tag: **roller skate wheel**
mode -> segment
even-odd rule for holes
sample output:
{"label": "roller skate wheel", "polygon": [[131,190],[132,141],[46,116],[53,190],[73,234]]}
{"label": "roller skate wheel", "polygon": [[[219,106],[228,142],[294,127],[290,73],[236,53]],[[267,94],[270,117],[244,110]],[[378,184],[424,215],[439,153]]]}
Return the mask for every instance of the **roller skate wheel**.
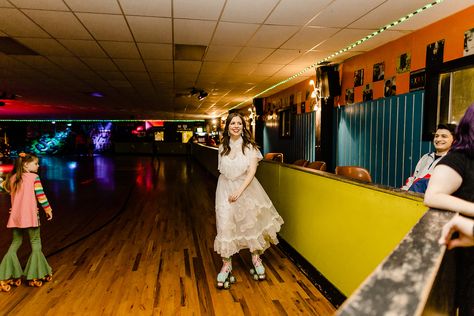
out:
{"label": "roller skate wheel", "polygon": [[41,280],[35,280],[34,283],[35,281],[35,286],[40,287],[44,284],[43,283]]}
{"label": "roller skate wheel", "polygon": [[9,292],[11,290],[11,286],[7,284],[2,284],[1,287],[2,291]]}
{"label": "roller skate wheel", "polygon": [[258,281],[259,279],[259,278],[258,274],[253,274],[253,276],[254,280]]}
{"label": "roller skate wheel", "polygon": [[229,279],[230,283],[232,284],[236,282],[236,278],[234,276],[230,276]]}
{"label": "roller skate wheel", "polygon": [[224,284],[224,289],[229,289],[230,288],[230,284],[229,281],[225,281]]}
{"label": "roller skate wheel", "polygon": [[250,270],[250,274],[255,275],[253,274],[257,274],[256,273],[255,269],[251,268]]}
{"label": "roller skate wheel", "polygon": [[13,281],[13,284],[18,287],[21,285],[22,281],[21,279],[16,279],[18,280]]}
{"label": "roller skate wheel", "polygon": [[52,280],[52,276],[51,275],[47,275],[44,279],[46,282],[50,282]]}

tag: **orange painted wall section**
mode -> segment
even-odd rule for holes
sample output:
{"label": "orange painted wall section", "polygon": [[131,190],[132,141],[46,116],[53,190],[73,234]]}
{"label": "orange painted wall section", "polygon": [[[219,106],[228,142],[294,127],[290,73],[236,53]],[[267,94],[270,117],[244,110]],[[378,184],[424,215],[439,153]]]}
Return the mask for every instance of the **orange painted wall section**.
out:
{"label": "orange painted wall section", "polygon": [[[409,86],[410,72],[396,74],[396,63],[397,57],[404,53],[411,53],[411,66],[410,71],[413,71],[425,68],[426,56],[426,47],[430,44],[443,39],[445,40],[443,62],[457,59],[463,56],[464,33],[468,30],[474,28],[474,6],[471,7],[432,24],[426,27],[375,49],[364,54],[356,56],[345,61],[341,64],[342,78],[341,85],[342,87],[340,100],[341,104],[345,104],[344,96],[348,88],[354,88],[354,102],[362,102],[362,95],[364,87],[368,83],[372,83],[373,94],[373,99],[383,98],[384,89],[384,81],[395,76],[396,78],[397,94],[401,94],[409,92]],[[381,62],[385,62],[385,69],[384,80],[375,82],[372,82],[373,65]],[[364,81],[362,86],[354,87],[354,72],[360,69],[364,69]]]}
{"label": "orange painted wall section", "polygon": [[[268,97],[264,98],[265,101],[264,106],[264,111],[273,110],[277,110],[285,108],[291,105],[289,101],[290,96],[293,95],[295,103],[297,100],[297,94],[301,92],[301,102],[305,101],[305,112],[311,111],[311,95],[313,88],[309,83],[311,79],[315,80],[315,75],[310,79],[304,80],[288,88]],[[300,104],[297,104],[297,113],[301,113],[301,108]],[[308,71],[311,71],[315,73],[314,69]],[[309,93],[308,97],[305,96]]]}

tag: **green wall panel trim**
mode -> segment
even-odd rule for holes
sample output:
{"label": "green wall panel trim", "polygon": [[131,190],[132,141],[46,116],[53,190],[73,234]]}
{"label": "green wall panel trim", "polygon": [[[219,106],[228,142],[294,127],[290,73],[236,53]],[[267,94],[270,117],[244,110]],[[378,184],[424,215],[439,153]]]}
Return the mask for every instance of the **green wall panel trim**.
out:
{"label": "green wall panel trim", "polygon": [[268,194],[285,222],[280,233],[283,238],[343,293],[348,297],[398,244],[427,210],[420,198],[370,185],[366,185],[346,180],[341,180],[336,175],[320,172],[311,172],[304,168],[264,161],[260,165],[257,172],[257,177]]}

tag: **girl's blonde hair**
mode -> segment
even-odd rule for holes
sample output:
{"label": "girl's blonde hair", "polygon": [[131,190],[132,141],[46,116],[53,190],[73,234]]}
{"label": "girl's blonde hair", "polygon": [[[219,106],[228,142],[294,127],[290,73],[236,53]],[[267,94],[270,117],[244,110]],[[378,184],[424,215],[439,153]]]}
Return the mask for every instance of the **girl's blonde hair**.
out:
{"label": "girl's blonde hair", "polygon": [[[11,173],[7,175],[5,182],[5,187],[6,191],[11,192],[15,192],[21,186],[22,178],[23,173],[25,173],[25,167],[24,169],[25,164],[38,159],[35,153],[25,153],[21,152],[15,161],[14,168]],[[16,175],[12,184],[10,180],[13,175]]]}

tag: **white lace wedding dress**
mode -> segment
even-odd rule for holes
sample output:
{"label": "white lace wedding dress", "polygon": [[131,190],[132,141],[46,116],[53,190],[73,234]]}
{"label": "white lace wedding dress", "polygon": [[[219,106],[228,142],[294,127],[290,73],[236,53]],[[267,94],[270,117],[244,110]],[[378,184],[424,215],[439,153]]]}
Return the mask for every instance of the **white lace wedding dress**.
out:
{"label": "white lace wedding dress", "polygon": [[221,174],[219,177],[216,192],[216,217],[217,235],[214,242],[214,250],[223,257],[229,257],[243,249],[248,249],[252,252],[266,250],[271,244],[278,244],[277,235],[283,222],[265,191],[259,182],[255,177],[242,194],[235,202],[231,203],[228,200],[229,195],[236,192],[245,179],[252,158],[261,160],[262,156],[259,150],[254,148],[245,148],[245,155],[242,151],[242,137],[238,140],[230,143],[231,152],[224,156],[219,155],[223,149],[221,144],[219,151],[218,168]]}

